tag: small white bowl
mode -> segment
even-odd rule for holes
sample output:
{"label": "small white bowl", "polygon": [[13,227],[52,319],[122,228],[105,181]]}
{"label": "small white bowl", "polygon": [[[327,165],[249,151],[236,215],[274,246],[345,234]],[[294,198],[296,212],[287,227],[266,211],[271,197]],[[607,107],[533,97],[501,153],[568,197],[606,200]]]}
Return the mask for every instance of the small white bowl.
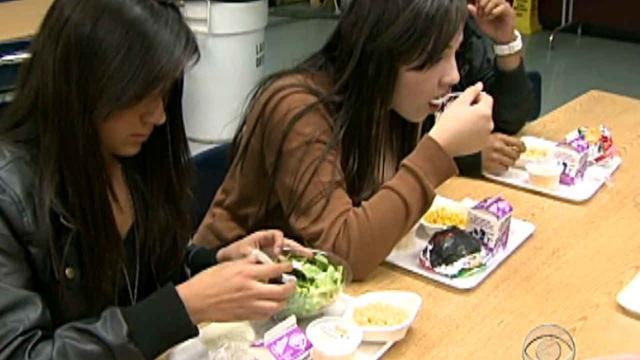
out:
{"label": "small white bowl", "polygon": [[313,346],[312,353],[313,360],[345,360],[352,359],[361,343],[363,338],[363,331],[354,323],[346,318],[336,317],[323,317],[313,321],[307,326],[306,335]]}
{"label": "small white bowl", "polygon": [[353,320],[356,309],[370,304],[379,303],[386,304],[403,309],[407,315],[407,319],[400,324],[392,326],[360,326],[363,332],[363,341],[372,342],[381,342],[398,341],[405,337],[407,331],[416,318],[422,303],[422,298],[414,292],[389,290],[391,291],[379,291],[366,293],[354,299],[353,303],[345,313],[344,318],[354,321]]}
{"label": "small white bowl", "polygon": [[547,189],[555,189],[559,184],[561,175],[563,170],[562,166],[554,162],[545,162],[547,163],[533,164],[527,164],[526,169],[529,175],[529,182],[536,186]]}
{"label": "small white bowl", "polygon": [[[454,225],[437,224],[428,222],[426,219],[427,214],[432,211],[442,208],[453,213],[455,213],[463,217],[468,220],[468,213],[469,209],[461,203],[450,199],[439,196],[437,196],[434,200],[428,211],[421,217],[420,221],[420,225],[425,231],[428,238],[437,232],[445,229]],[[466,225],[461,228],[465,231]]]}
{"label": "small white bowl", "polygon": [[[532,164],[544,163],[553,158],[554,151],[556,143],[545,139],[531,136],[524,136],[520,138],[524,143],[527,148],[526,152],[520,155],[520,157],[516,162],[514,166],[517,168],[525,169],[527,165]],[[536,157],[532,155],[536,153]]]}

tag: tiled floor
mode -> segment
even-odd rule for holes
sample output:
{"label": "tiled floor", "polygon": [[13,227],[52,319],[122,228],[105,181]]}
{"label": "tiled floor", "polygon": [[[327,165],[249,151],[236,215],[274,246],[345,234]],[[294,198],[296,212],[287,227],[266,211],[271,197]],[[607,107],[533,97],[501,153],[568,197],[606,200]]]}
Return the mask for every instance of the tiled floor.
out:
{"label": "tiled floor", "polygon": [[531,36],[528,40],[525,49],[525,60],[528,68],[540,71],[543,79],[543,95],[542,108],[544,113],[554,109],[590,89],[600,89],[633,97],[640,98],[640,44],[624,42],[614,40],[562,33],[556,37],[554,50],[548,51],[548,31]]}
{"label": "tiled floor", "polygon": [[[541,32],[525,39],[525,59],[528,69],[541,71],[543,81],[542,114],[550,111],[591,89],[600,89],[633,97],[640,98],[640,44],[624,42],[565,33],[556,36],[554,51],[548,51],[548,32]],[[304,58],[322,45],[336,25],[336,19],[290,19],[272,16],[266,34],[267,51],[266,56],[266,72],[270,73],[292,65]]]}

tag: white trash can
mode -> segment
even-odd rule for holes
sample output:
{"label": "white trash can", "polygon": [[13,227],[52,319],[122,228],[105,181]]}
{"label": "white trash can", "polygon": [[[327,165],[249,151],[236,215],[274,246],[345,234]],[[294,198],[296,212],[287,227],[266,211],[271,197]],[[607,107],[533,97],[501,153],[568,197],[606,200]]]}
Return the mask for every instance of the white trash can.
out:
{"label": "white trash can", "polygon": [[250,93],[263,76],[265,43],[265,30],[268,19],[268,0],[212,1],[208,0],[196,1],[184,1],[182,12],[187,22],[196,35],[201,54],[199,63],[186,73],[183,106],[186,131],[193,154],[218,144],[230,141],[237,129]]}

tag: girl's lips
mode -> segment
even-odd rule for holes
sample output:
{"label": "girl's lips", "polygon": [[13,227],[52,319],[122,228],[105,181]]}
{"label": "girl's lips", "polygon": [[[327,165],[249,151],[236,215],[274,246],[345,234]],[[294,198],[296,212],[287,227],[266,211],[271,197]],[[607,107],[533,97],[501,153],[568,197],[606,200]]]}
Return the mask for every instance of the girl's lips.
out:
{"label": "girl's lips", "polygon": [[130,136],[137,140],[142,140],[142,141],[146,140],[149,136],[148,134],[134,134]]}

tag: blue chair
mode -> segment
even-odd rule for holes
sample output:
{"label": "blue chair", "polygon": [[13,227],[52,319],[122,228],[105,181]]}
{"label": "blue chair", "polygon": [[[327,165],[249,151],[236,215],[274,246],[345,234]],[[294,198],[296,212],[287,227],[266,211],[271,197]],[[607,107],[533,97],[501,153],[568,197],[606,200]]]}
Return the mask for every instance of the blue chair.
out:
{"label": "blue chair", "polygon": [[24,59],[16,59],[15,55],[25,54],[30,43],[28,40],[21,40],[12,42],[0,43],[0,116],[3,110],[8,104],[16,84],[19,67]]}
{"label": "blue chair", "polygon": [[534,107],[530,121],[535,121],[539,117],[541,112],[542,92],[542,88],[541,81],[542,81],[540,72],[536,71],[528,71],[526,74],[532,86],[533,91],[534,95]]}
{"label": "blue chair", "polygon": [[192,217],[194,221],[194,226],[197,228],[204,218],[211,203],[217,191],[223,182],[229,167],[231,144],[226,143],[204,151],[194,156],[192,160],[196,170],[195,182],[192,188],[193,196]]}

